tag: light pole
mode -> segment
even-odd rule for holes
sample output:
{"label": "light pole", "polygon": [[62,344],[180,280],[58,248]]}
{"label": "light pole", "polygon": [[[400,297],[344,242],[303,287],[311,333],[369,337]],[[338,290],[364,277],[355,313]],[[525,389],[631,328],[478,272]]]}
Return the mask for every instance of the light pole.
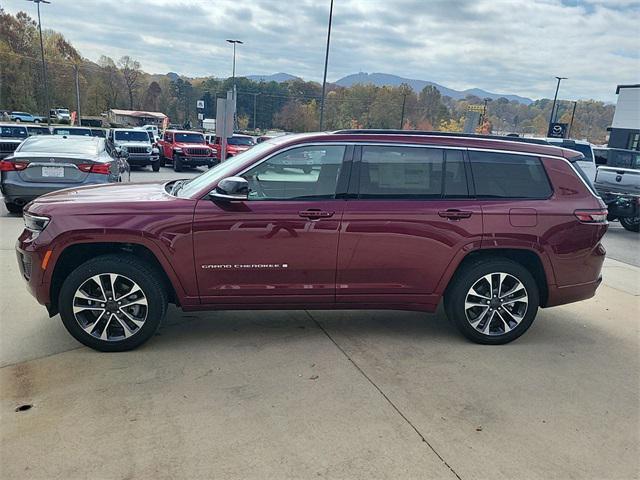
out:
{"label": "light pole", "polygon": [[550,128],[552,123],[555,122],[555,114],[557,98],[560,84],[561,80],[567,79],[567,77],[561,77],[557,76],[555,77],[557,80],[557,84],[553,101],[551,114],[549,122],[549,130]]}
{"label": "light pole", "polygon": [[40,39],[41,55],[43,75],[43,79],[45,94],[45,110],[47,118],[47,123],[49,126],[51,122],[49,112],[50,108],[46,66],[44,54],[43,40],[41,24],[40,3],[50,4],[51,2],[48,0],[26,0],[34,2],[37,6],[38,22],[39,35]]}
{"label": "light pole", "polygon": [[334,2],[333,0],[330,0],[330,7],[327,38],[324,67],[324,71],[322,89],[321,103],[320,108],[320,114],[319,129],[321,132],[323,128],[324,114],[324,109],[326,86],[326,80],[327,74],[329,53],[332,19],[333,6]]}
{"label": "light pole", "polygon": [[574,101],[573,109],[569,127],[567,135],[567,137],[571,138],[570,137],[574,121],[575,114],[577,105],[577,101]]}
{"label": "light pole", "polygon": [[234,39],[226,39],[227,42],[233,45],[233,64],[232,71],[233,93],[233,115],[234,131],[237,126],[236,104],[237,100],[236,95],[237,95],[236,88],[235,69],[236,61],[236,44],[243,44],[242,40]]}
{"label": "light pole", "polygon": [[234,96],[235,96],[235,92],[236,86],[235,77],[236,55],[236,44],[242,44],[244,43],[240,40],[234,39],[227,39],[226,41],[231,44],[233,44],[233,60],[232,75],[234,92]]}

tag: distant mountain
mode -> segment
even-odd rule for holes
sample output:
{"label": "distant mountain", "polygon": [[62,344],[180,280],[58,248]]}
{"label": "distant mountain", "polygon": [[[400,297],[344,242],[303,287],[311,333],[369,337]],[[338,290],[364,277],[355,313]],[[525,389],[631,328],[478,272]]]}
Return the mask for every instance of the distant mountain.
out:
{"label": "distant mountain", "polygon": [[256,82],[260,82],[262,81],[267,82],[274,81],[279,83],[291,80],[300,79],[299,77],[285,73],[279,72],[281,73],[277,73],[270,75],[249,75],[244,77]]}
{"label": "distant mountain", "polygon": [[533,103],[532,99],[516,95],[492,93],[478,88],[469,89],[461,91],[448,88],[433,82],[422,80],[404,78],[395,75],[380,73],[372,73],[360,72],[360,73],[348,75],[332,83],[345,87],[349,87],[356,84],[372,84],[378,86],[398,86],[405,83],[411,86],[413,90],[419,93],[425,86],[432,85],[438,89],[443,96],[449,96],[457,100],[463,99],[468,95],[474,95],[481,98],[488,98],[495,99],[503,97],[509,100],[519,102],[526,105]]}

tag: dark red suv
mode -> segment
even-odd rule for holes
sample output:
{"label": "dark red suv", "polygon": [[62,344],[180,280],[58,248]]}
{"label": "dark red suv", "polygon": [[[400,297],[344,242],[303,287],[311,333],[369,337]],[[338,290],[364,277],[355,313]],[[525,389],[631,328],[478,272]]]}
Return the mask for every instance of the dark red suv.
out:
{"label": "dark red suv", "polygon": [[606,208],[574,162],[583,157],[573,150],[515,140],[415,132],[346,131],[281,137],[267,141],[193,179],[151,184],[119,184],[71,189],[42,196],[25,207],[26,228],[17,242],[18,263],[32,293],[53,315],[59,312],[67,329],[79,341],[98,350],[117,351],[133,348],[150,338],[161,323],[170,302],[188,311],[218,309],[395,309],[433,312],[443,299],[447,314],[465,336],[479,343],[500,344],[513,340],[530,328],[539,307],[550,307],[593,297],[600,282],[605,251],[600,242],[607,228]]}

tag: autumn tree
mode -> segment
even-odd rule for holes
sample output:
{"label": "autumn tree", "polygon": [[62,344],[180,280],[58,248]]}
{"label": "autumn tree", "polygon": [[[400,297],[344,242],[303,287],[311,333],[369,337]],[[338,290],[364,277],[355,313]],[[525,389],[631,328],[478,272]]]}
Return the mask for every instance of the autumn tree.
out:
{"label": "autumn tree", "polygon": [[141,76],[140,63],[127,55],[121,57],[118,63],[121,70],[125,85],[127,90],[129,101],[129,108],[134,109],[134,92],[138,89],[140,77]]}

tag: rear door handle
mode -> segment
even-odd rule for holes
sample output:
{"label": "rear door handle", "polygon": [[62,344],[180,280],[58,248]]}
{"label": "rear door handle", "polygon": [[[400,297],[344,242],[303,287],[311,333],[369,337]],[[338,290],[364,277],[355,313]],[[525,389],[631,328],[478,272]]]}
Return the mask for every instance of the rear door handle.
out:
{"label": "rear door handle", "polygon": [[456,220],[468,218],[472,216],[473,212],[469,211],[463,211],[455,209],[451,209],[447,210],[438,212],[439,216],[445,218],[452,220]]}
{"label": "rear door handle", "polygon": [[298,216],[305,218],[313,219],[328,218],[333,216],[335,212],[330,212],[317,209],[308,209],[310,210],[300,211]]}

